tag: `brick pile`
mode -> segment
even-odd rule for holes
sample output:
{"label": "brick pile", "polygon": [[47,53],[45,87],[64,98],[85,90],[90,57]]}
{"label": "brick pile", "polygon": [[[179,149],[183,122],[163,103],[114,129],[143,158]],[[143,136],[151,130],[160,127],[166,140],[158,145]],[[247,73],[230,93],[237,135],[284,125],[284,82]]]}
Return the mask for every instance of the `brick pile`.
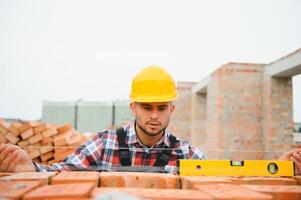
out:
{"label": "brick pile", "polygon": [[75,148],[86,142],[87,138],[80,134],[75,131],[71,124],[65,124],[61,126],[56,126],[51,124],[38,121],[30,121],[22,123],[16,121],[9,123],[4,120],[0,118],[0,144],[5,143],[17,145],[26,151],[31,159],[36,162],[49,165],[53,163],[62,161],[66,157],[73,152]]}
{"label": "brick pile", "polygon": [[95,172],[87,171],[68,172],[64,171],[59,173],[51,172],[18,173],[14,174],[0,173],[0,198],[9,199],[101,199],[152,199],[157,200],[161,199],[170,200],[178,200],[199,199],[203,200],[222,199],[243,199],[270,200],[274,199],[281,200],[291,199],[294,200],[301,199],[301,191],[300,176],[282,178],[262,177],[234,177],[180,176],[167,174],[132,172]]}

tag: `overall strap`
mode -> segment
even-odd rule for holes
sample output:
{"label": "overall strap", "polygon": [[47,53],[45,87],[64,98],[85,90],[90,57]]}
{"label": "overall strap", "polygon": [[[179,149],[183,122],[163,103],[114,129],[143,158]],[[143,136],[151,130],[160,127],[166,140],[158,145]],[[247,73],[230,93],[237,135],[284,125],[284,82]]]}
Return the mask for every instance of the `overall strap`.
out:
{"label": "overall strap", "polygon": [[[116,130],[116,131],[118,139],[118,143],[119,149],[118,153],[119,155],[119,159],[122,166],[131,166],[131,158],[129,150],[129,146],[125,143],[126,137],[126,133],[124,129],[122,128],[120,128]],[[160,152],[154,165],[154,166],[159,167],[163,167],[168,164],[169,161],[172,155],[172,150],[170,149],[163,149],[161,153]],[[175,145],[177,141],[176,137],[170,134],[169,139],[171,144],[171,148],[173,148]]]}
{"label": "overall strap", "polygon": [[[172,155],[172,150],[168,149],[163,149],[161,153],[159,154],[155,163],[154,166],[161,166],[163,167],[168,164],[169,161]],[[171,148],[173,148],[175,145],[177,140],[176,137],[170,134],[169,139],[171,144]]]}
{"label": "overall strap", "polygon": [[131,159],[129,150],[129,146],[125,143],[126,137],[126,131],[122,127],[116,130],[116,131],[118,139],[118,143],[119,149],[118,153],[119,155],[119,159],[122,166],[131,166]]}

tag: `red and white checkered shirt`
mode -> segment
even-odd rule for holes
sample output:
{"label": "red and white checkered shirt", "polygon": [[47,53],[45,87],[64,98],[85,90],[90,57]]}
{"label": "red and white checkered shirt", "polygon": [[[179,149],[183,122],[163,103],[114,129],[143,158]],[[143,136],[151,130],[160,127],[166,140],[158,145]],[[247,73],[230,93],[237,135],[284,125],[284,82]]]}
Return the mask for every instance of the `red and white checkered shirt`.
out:
{"label": "red and white checkered shirt", "polygon": [[[59,163],[55,163],[50,166],[43,165],[35,163],[37,171],[45,172],[49,171],[76,170],[86,170],[109,171],[114,171],[114,169],[120,167],[120,163],[118,151],[119,148],[116,130],[104,130],[82,145],[74,150],[75,151],[63,160],[65,161]],[[135,123],[132,122],[123,127],[126,132],[126,139],[125,143],[129,146],[129,149],[132,166],[154,166],[158,156],[162,149],[171,148],[171,144],[169,137],[171,133],[166,129],[164,134],[160,141],[158,141],[156,145],[149,147],[142,144],[136,134],[135,129]],[[164,168],[165,172],[176,174],[177,172],[177,160],[180,156],[184,159],[206,159],[205,155],[198,149],[190,145],[187,141],[181,140],[177,138],[176,142],[173,147],[171,157],[168,163]]]}

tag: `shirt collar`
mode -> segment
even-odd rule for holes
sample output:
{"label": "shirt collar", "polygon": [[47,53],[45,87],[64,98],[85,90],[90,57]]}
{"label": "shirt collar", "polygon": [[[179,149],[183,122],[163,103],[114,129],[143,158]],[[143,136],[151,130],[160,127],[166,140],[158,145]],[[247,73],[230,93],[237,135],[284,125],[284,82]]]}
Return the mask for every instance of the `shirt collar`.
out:
{"label": "shirt collar", "polygon": [[[133,144],[137,143],[142,144],[139,140],[139,139],[136,133],[135,126],[135,121],[133,121],[128,124],[124,126],[124,128],[126,131],[127,135],[125,143],[126,142],[128,144]],[[163,144],[164,145],[168,147],[171,147],[171,143],[169,139],[170,133],[167,129],[166,129],[162,138],[158,141],[156,145],[153,146],[159,146]]]}

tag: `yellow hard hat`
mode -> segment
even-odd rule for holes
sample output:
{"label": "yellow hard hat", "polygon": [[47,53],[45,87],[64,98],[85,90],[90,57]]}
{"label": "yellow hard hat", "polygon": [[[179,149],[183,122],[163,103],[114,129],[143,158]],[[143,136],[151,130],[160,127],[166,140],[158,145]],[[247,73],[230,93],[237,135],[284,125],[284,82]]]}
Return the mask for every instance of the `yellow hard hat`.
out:
{"label": "yellow hard hat", "polygon": [[162,68],[157,66],[150,66],[143,69],[133,78],[131,90],[130,99],[135,102],[167,102],[175,100],[177,96],[176,84],[171,75]]}

